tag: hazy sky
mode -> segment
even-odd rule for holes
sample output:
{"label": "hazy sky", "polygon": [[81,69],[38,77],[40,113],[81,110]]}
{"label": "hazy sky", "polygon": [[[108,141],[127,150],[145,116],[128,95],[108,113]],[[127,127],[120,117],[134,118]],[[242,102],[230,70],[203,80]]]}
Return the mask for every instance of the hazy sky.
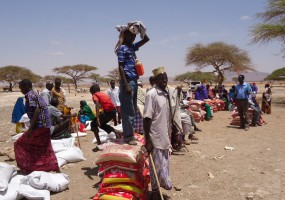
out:
{"label": "hazy sky", "polygon": [[250,45],[249,29],[258,22],[256,14],[265,10],[267,0],[159,0],[146,0],[142,1],[128,0],[48,0],[44,1],[34,0],[1,0],[0,5],[0,66],[15,65],[29,68],[35,73],[43,76],[53,74],[52,68],[68,65],[86,64],[98,67],[96,72],[105,75],[111,70],[117,67],[117,58],[114,52],[114,47],[118,39],[118,32],[114,27],[135,20],[141,20],[147,27],[147,32],[151,41],[140,49],[137,55],[144,64],[146,76],[152,75],[151,70],[159,66],[164,66],[170,76],[195,70],[194,66],[185,66],[185,61],[187,49],[196,43],[206,44],[218,41],[223,41],[229,44],[233,44],[247,51],[257,71],[268,72],[285,66],[281,51],[281,46],[279,42],[273,42],[266,45]]}

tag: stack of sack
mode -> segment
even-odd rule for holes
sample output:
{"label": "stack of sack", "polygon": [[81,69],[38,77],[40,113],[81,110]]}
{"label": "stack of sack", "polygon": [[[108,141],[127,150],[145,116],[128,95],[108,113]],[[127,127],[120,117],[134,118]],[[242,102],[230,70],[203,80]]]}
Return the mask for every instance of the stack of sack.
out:
{"label": "stack of sack", "polygon": [[204,101],[199,100],[195,100],[193,99],[189,101],[189,110],[192,114],[194,118],[195,122],[196,122],[200,123],[199,122],[203,121],[206,113],[203,109],[202,111],[202,103],[204,103]]}
{"label": "stack of sack", "polygon": [[[143,148],[142,143],[136,146],[125,145],[121,145],[113,143],[105,147],[97,159],[95,164],[99,165],[99,170],[98,174],[102,179],[98,193],[94,196],[93,200],[106,199],[119,200],[136,200],[134,199],[145,200],[147,197],[148,185],[150,181],[149,178],[149,167],[146,161],[146,157]],[[139,140],[143,142],[143,137],[136,135]]]}
{"label": "stack of sack", "polygon": [[212,100],[213,108],[213,112],[221,111],[225,110],[225,102],[223,100],[219,99],[214,99]]}
{"label": "stack of sack", "polygon": [[[232,112],[231,116],[232,118],[232,122],[231,120],[230,125],[236,126],[240,126],[240,118],[236,107]],[[251,108],[249,108],[249,119],[251,120],[253,118],[253,114],[254,110]]]}
{"label": "stack of sack", "polygon": [[0,163],[0,200],[9,200],[32,199],[37,199],[50,200],[50,192],[59,192],[63,191],[67,189],[70,181],[68,175],[61,173],[56,173],[56,174],[40,171],[35,171],[26,176],[18,175],[15,169],[15,167],[5,163]]}

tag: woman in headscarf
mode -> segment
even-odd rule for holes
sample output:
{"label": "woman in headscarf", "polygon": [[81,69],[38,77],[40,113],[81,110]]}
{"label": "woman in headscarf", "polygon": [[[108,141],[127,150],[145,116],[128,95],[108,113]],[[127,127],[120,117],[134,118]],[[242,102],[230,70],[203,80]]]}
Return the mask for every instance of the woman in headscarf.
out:
{"label": "woman in headscarf", "polygon": [[[86,121],[93,121],[93,120],[95,117],[95,115],[90,107],[88,106],[86,101],[85,100],[81,100],[80,103],[80,109],[78,115],[81,122],[85,124]],[[82,119],[83,118],[85,119]]]}
{"label": "woman in headscarf", "polygon": [[271,109],[272,93],[270,87],[271,86],[267,83],[266,85],[265,83],[265,91],[263,92],[262,99],[262,111],[267,114],[271,114]]}
{"label": "woman in headscarf", "polygon": [[195,99],[198,100],[204,101],[203,94],[202,95],[203,91],[203,89],[200,85],[196,87],[198,88],[197,89],[195,93]]}
{"label": "woman in headscarf", "polygon": [[24,99],[23,97],[19,97],[16,102],[12,113],[12,123],[15,123],[16,125],[16,133],[18,133],[22,132],[21,127],[22,127],[22,123],[20,123],[20,120],[22,116],[26,113],[26,109],[24,103]]}

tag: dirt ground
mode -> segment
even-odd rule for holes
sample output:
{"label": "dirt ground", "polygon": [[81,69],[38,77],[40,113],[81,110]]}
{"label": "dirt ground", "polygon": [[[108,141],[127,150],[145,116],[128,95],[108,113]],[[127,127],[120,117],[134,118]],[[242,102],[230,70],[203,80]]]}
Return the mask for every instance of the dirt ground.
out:
{"label": "dirt ground", "polygon": [[[285,87],[277,87],[273,89],[273,98],[272,115],[262,115],[267,124],[260,127],[250,127],[249,131],[245,131],[241,129],[230,127],[231,116],[229,111],[221,111],[214,114],[214,119],[208,122],[206,121],[197,124],[203,131],[196,134],[199,139],[199,143],[188,146],[189,152],[185,152],[184,155],[175,155],[171,157],[171,176],[173,184],[182,188],[182,191],[163,191],[176,200],[218,200],[222,199],[229,200],[254,199],[275,200],[285,200],[285,150],[284,146],[285,142]],[[62,172],[70,175],[70,182],[69,189],[60,193],[52,194],[51,200],[65,200],[92,199],[97,191],[97,186],[100,180],[97,174],[98,168],[93,162],[99,154],[92,151],[95,145],[91,143],[94,137],[91,131],[86,137],[80,139],[82,150],[86,159],[82,162],[68,164],[61,168]],[[19,92],[6,93],[0,92],[0,147],[13,146],[13,142],[9,139],[15,134],[15,125],[11,123],[11,114],[16,98],[23,95]],[[74,107],[74,112],[78,111],[79,107],[79,101],[83,99],[92,107],[94,106],[89,93],[79,93],[75,96],[74,92],[68,95],[69,105]],[[1,156],[0,161],[16,165],[15,161],[10,161],[5,157]],[[235,147],[234,151],[225,151],[224,146]]]}

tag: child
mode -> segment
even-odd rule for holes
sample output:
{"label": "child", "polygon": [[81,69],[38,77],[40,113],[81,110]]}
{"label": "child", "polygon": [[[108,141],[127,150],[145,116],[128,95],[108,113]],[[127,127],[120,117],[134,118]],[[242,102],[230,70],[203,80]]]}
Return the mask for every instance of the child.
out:
{"label": "child", "polygon": [[26,109],[24,104],[24,100],[23,97],[19,97],[16,102],[12,113],[12,123],[15,123],[16,125],[16,133],[21,133],[22,131],[23,124],[20,121],[21,117],[26,113]]}
{"label": "child", "polygon": [[[98,127],[99,127],[108,133],[114,132],[115,133],[117,138],[120,138],[122,133],[121,131],[115,129],[109,125],[107,123],[116,117],[116,108],[115,106],[108,95],[102,92],[100,92],[100,88],[98,84],[93,84],[90,88],[90,93],[92,94],[92,98],[96,107],[96,116],[91,123],[91,130],[93,131],[97,141],[97,144],[100,145],[101,143],[99,135],[99,131]],[[99,107],[103,108],[103,112],[99,113]]]}
{"label": "child", "polygon": [[[120,39],[116,46],[115,51],[118,57],[119,68],[120,78],[121,78],[120,85],[120,90],[119,97],[121,104],[121,111],[122,123],[124,135],[124,140],[130,145],[136,145],[133,134],[134,132],[134,121],[137,105],[137,95],[138,85],[137,81],[139,77],[138,78],[137,72],[135,66],[135,62],[136,58],[135,51],[138,51],[140,47],[150,40],[146,34],[144,25],[140,22],[134,22],[129,24],[126,26],[121,26],[116,28],[120,31]],[[140,42],[134,43],[136,35],[133,31],[137,29],[143,39]]]}

